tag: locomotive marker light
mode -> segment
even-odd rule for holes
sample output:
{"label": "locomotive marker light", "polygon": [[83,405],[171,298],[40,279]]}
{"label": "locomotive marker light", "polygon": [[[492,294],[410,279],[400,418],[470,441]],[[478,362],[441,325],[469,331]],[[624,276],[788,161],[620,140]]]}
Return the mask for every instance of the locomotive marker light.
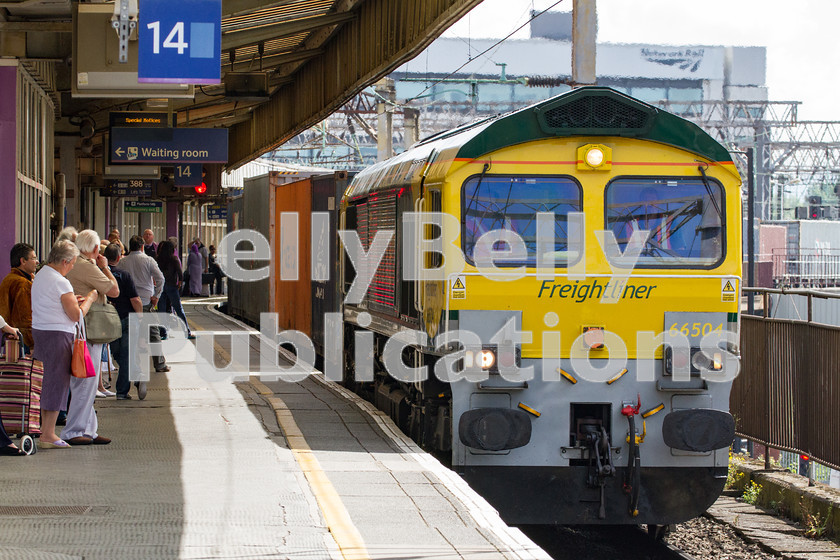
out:
{"label": "locomotive marker light", "polygon": [[583,171],[607,171],[611,170],[613,158],[611,148],[601,144],[587,144],[577,148],[578,170]]}

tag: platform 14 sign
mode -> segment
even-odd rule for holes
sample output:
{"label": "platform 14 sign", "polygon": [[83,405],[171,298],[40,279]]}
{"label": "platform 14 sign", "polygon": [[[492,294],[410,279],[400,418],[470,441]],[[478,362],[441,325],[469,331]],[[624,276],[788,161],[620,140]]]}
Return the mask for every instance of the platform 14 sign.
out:
{"label": "platform 14 sign", "polygon": [[139,5],[140,18],[138,68],[138,82],[153,83],[220,84],[221,10],[221,0],[140,0]]}

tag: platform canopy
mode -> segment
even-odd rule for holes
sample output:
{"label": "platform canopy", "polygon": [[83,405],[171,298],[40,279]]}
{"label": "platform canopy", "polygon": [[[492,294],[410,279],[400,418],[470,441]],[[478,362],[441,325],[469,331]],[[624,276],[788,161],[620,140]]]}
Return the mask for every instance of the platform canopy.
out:
{"label": "platform canopy", "polygon": [[[482,0],[222,0],[222,85],[197,87],[194,99],[170,99],[168,108],[177,113],[178,127],[229,127],[229,167],[240,165],[276,147],[327,116],[361,90],[411,58]],[[73,122],[84,116],[92,116],[98,133],[107,130],[109,111],[147,109],[146,99],[89,99],[70,96],[71,82],[75,77],[71,53],[73,42],[72,5],[70,0],[0,0],[0,56],[17,57],[54,100],[58,119]],[[241,72],[267,72],[268,90],[265,96],[245,96],[236,79]]]}

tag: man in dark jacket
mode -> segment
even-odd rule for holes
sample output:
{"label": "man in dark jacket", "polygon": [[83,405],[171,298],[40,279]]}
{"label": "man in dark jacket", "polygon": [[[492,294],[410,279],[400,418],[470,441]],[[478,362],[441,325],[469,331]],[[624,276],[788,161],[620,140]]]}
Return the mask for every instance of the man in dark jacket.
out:
{"label": "man in dark jacket", "polygon": [[39,262],[33,246],[23,243],[18,243],[12,247],[10,257],[12,269],[0,284],[0,315],[19,330],[23,336],[24,345],[30,350],[34,347],[31,328],[32,322],[31,293],[33,277]]}
{"label": "man in dark jacket", "polygon": [[[116,385],[117,400],[130,400],[129,360],[132,353],[129,346],[129,313],[142,313],[143,309],[142,301],[138,294],[134,283],[129,273],[116,267],[122,257],[122,251],[120,245],[113,243],[104,250],[104,256],[108,259],[109,267],[117,282],[120,292],[119,296],[115,298],[108,298],[118,312],[122,326],[122,337],[110,343],[112,355],[116,358],[119,367]],[[147,389],[145,382],[138,382],[137,387],[138,396],[141,401],[145,398]]]}

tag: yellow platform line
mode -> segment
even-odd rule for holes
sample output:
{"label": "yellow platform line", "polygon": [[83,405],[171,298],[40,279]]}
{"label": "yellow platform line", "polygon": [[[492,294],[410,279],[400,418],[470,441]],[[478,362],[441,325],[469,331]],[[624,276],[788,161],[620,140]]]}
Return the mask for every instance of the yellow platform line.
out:
{"label": "yellow platform line", "polygon": [[[345,560],[369,560],[370,558],[363,539],[353,522],[339,495],[323,470],[295,421],[292,413],[280,397],[271,397],[267,399],[274,411],[278,424],[284,433],[289,447],[311,488],[328,527]],[[260,395],[274,395],[273,391],[264,384],[255,376],[251,376],[249,382]],[[230,354],[216,342],[215,349],[226,360],[230,360]],[[192,321],[188,321],[192,330],[204,330]]]}
{"label": "yellow platform line", "polygon": [[[280,397],[271,397],[267,399],[274,410],[277,421],[284,433],[291,451],[308,481],[329,528],[345,560],[369,560],[369,556],[363,538],[354,524],[338,493],[321,467],[295,421],[292,413]],[[261,395],[274,393],[253,375],[250,382]]]}

